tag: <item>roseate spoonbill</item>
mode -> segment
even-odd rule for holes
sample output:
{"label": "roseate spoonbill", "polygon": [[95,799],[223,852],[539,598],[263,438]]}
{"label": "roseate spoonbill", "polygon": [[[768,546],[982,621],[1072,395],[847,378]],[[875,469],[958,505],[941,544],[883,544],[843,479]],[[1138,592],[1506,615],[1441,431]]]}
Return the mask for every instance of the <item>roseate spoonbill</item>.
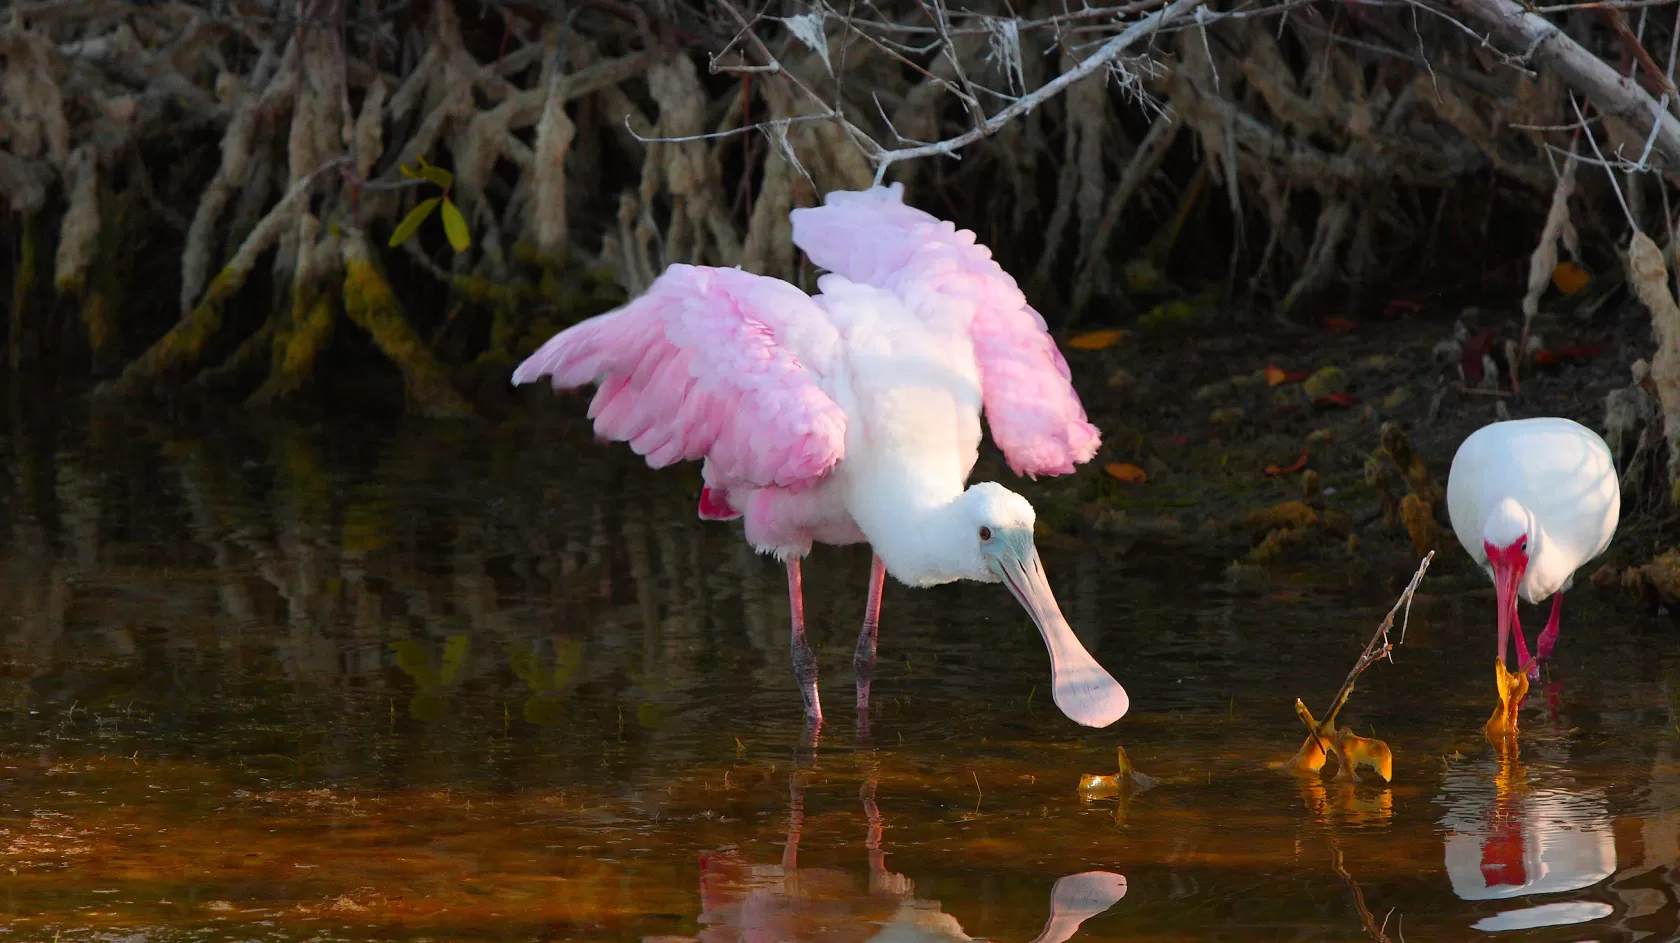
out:
{"label": "roseate spoonbill", "polygon": [[1050,652],[1054,702],[1069,718],[1089,726],[1108,726],[1128,710],[1127,694],[1081,645],[1059,610],[1034,543],[1034,510],[1024,498],[991,481],[964,487],[978,456],[981,410],[1012,471],[1029,476],[1069,473],[1096,454],[1100,441],[1070,382],[1069,369],[1038,314],[974,235],[902,203],[902,185],[892,187],[827,194],[824,206],[791,212],[793,241],[823,270],[816,298],[785,282],[733,269],[672,265],[628,306],[580,323],[554,336],[515,369],[515,385],[548,377],[557,390],[600,382],[589,411],[598,436],[627,443],[653,467],[703,458],[699,517],[718,521],[744,517],[745,535],[755,548],[785,562],[791,606],[791,653],[809,721],[821,724],[816,662],[805,633],[799,564],[814,544],[868,543],[875,551],[856,657],[858,710],[866,716],[885,574],[918,588],[964,579],[1004,583],[1036,623]]}
{"label": "roseate spoonbill", "polygon": [[[1596,433],[1569,419],[1548,417],[1496,422],[1473,432],[1457,450],[1450,470],[1447,491],[1448,512],[1457,537],[1470,556],[1489,573],[1496,587],[1499,666],[1505,664],[1508,636],[1514,634],[1518,667],[1527,666],[1530,678],[1538,678],[1538,665],[1549,658],[1558,637],[1562,594],[1571,586],[1574,572],[1608,548],[1619,522],[1619,481],[1608,447]],[[1535,604],[1553,598],[1550,620],[1537,639],[1536,658],[1532,661],[1517,616],[1517,597]]]}

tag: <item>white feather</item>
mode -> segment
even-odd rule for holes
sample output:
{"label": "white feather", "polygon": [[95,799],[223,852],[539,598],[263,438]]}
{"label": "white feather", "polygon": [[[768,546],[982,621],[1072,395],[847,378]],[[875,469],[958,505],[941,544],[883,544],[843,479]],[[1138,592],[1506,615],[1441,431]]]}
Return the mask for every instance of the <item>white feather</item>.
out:
{"label": "white feather", "polygon": [[1519,596],[1533,604],[1569,587],[1574,572],[1607,549],[1619,523],[1620,485],[1608,447],[1594,431],[1568,419],[1548,417],[1492,423],[1476,431],[1460,446],[1449,472],[1447,503],[1452,526],[1461,544],[1477,564],[1487,567],[1486,541],[1502,547],[1526,532],[1529,539],[1529,564],[1519,587]]}

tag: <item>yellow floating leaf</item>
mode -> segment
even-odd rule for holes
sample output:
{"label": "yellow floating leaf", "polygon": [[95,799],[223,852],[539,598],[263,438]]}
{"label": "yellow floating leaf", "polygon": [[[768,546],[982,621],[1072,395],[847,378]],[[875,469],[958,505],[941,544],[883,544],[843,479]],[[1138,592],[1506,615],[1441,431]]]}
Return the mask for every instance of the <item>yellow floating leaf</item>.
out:
{"label": "yellow floating leaf", "polygon": [[1106,775],[1084,774],[1081,779],[1079,790],[1081,795],[1088,798],[1102,798],[1111,797],[1119,794],[1121,788],[1119,775]]}
{"label": "yellow floating leaf", "polygon": [[1375,771],[1385,782],[1392,782],[1392,754],[1387,744],[1378,739],[1358,737],[1345,727],[1337,731],[1335,748],[1339,761],[1339,768],[1336,778],[1340,780],[1354,779],[1356,768],[1363,766]]}
{"label": "yellow floating leaf", "polygon": [[1147,474],[1145,470],[1135,465],[1124,463],[1110,463],[1104,466],[1105,474],[1120,481],[1136,484],[1143,484],[1147,482]]}
{"label": "yellow floating leaf", "polygon": [[1551,279],[1555,287],[1565,295],[1574,295],[1585,289],[1591,280],[1591,275],[1584,267],[1573,262],[1566,261],[1558,264],[1553,270]]}
{"label": "yellow floating leaf", "polygon": [[1088,332],[1077,335],[1067,340],[1067,346],[1082,350],[1098,350],[1105,349],[1114,345],[1120,341],[1124,335],[1123,331],[1116,329]]}
{"label": "yellow floating leaf", "polygon": [[1490,738],[1505,739],[1516,736],[1518,726],[1518,710],[1528,691],[1528,681],[1525,665],[1516,672],[1511,674],[1502,662],[1496,662],[1496,687],[1500,702],[1485,726],[1485,732]]}

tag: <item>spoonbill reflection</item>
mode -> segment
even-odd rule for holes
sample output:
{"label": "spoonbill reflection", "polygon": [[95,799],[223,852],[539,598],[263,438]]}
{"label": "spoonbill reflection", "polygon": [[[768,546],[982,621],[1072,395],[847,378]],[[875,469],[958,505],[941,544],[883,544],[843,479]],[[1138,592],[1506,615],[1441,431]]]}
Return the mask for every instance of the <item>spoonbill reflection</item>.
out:
{"label": "spoonbill reflection", "polygon": [[973,234],[903,204],[901,184],[830,194],[822,207],[792,211],[792,239],[825,274],[814,299],[786,282],[733,269],[671,265],[639,299],[555,335],[515,369],[515,385],[548,378],[556,390],[600,383],[589,412],[598,436],[627,443],[653,467],[703,458],[699,516],[708,520],[743,518],[747,541],[785,563],[790,597],[792,661],[810,721],[821,724],[816,663],[805,633],[800,564],[814,544],[869,543],[875,553],[856,655],[858,709],[867,711],[884,577],[922,588],[962,579],[1004,583],[1037,624],[1050,654],[1054,703],[1076,722],[1101,728],[1120,718],[1129,707],[1125,691],[1081,645],[1059,610],[1034,543],[1035,512],[1024,498],[991,481],[964,487],[978,457],[981,412],[1012,470],[1028,476],[1066,474],[1095,455],[1100,442],[1070,382],[1069,369],[1037,312]]}
{"label": "spoonbill reflection", "polygon": [[[1573,573],[1606,550],[1618,526],[1620,497],[1619,482],[1608,447],[1596,433],[1569,419],[1547,417],[1493,423],[1472,433],[1457,450],[1449,474],[1446,500],[1455,535],[1474,561],[1488,571],[1496,587],[1499,666],[1506,664],[1507,638],[1514,633],[1518,667],[1527,666],[1531,680],[1539,678],[1539,664],[1549,659],[1558,636],[1562,594],[1572,586]],[[1535,604],[1553,598],[1549,620],[1538,638],[1533,662],[1517,617],[1517,597]]]}
{"label": "spoonbill reflection", "polygon": [[[699,943],[767,943],[867,941],[874,943],[968,943],[972,938],[955,917],[943,911],[940,901],[917,897],[913,880],[885,868],[880,814],[875,802],[873,779],[863,789],[869,873],[866,888],[861,888],[850,873],[833,869],[799,867],[797,862],[803,826],[803,775],[795,772],[791,781],[792,811],[782,862],[774,865],[750,864],[735,849],[701,855],[701,930],[693,940]],[[1085,921],[1112,908],[1127,892],[1124,876],[1097,870],[1063,876],[1051,888],[1048,919],[1034,943],[1066,943]],[[642,943],[675,943],[686,938],[666,937]]]}

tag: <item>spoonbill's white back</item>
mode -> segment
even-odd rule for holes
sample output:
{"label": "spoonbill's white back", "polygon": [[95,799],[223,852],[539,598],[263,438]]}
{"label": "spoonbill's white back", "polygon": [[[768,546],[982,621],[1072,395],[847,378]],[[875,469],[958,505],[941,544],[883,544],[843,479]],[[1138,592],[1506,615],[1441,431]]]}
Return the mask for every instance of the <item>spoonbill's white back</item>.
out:
{"label": "spoonbill's white back", "polygon": [[[1451,466],[1447,490],[1449,516],[1458,539],[1472,558],[1488,572],[1496,587],[1499,664],[1505,664],[1508,635],[1515,634],[1518,667],[1527,666],[1531,678],[1538,678],[1538,665],[1550,657],[1558,635],[1562,593],[1571,587],[1574,572],[1608,548],[1618,524],[1620,496],[1618,479],[1608,447],[1596,433],[1569,419],[1549,417],[1495,422],[1472,433],[1459,448]],[[1536,658],[1531,662],[1516,610],[1518,596],[1532,604],[1553,597],[1550,619],[1537,640]]]}
{"label": "spoonbill's white back", "polygon": [[865,722],[884,575],[919,588],[962,579],[1005,583],[1039,628],[1050,653],[1054,703],[1081,725],[1107,726],[1127,711],[1126,692],[1083,648],[1059,611],[1034,544],[1034,511],[1025,499],[992,482],[964,487],[978,456],[982,408],[994,439],[1017,475],[1065,474],[1094,457],[1100,441],[1071,385],[1068,367],[1036,311],[973,234],[902,204],[902,186],[828,194],[824,206],[792,212],[793,240],[825,274],[815,298],[784,282],[734,269],[673,265],[630,305],[563,330],[522,363],[512,377],[516,385],[548,377],[556,389],[600,383],[589,412],[599,436],[628,443],[655,468],[683,460],[703,459],[702,519],[743,518],[747,540],[786,563],[792,612],[791,655],[810,721],[821,723],[816,664],[804,628],[799,562],[815,544],[870,543],[875,555],[856,657],[858,709]]}

